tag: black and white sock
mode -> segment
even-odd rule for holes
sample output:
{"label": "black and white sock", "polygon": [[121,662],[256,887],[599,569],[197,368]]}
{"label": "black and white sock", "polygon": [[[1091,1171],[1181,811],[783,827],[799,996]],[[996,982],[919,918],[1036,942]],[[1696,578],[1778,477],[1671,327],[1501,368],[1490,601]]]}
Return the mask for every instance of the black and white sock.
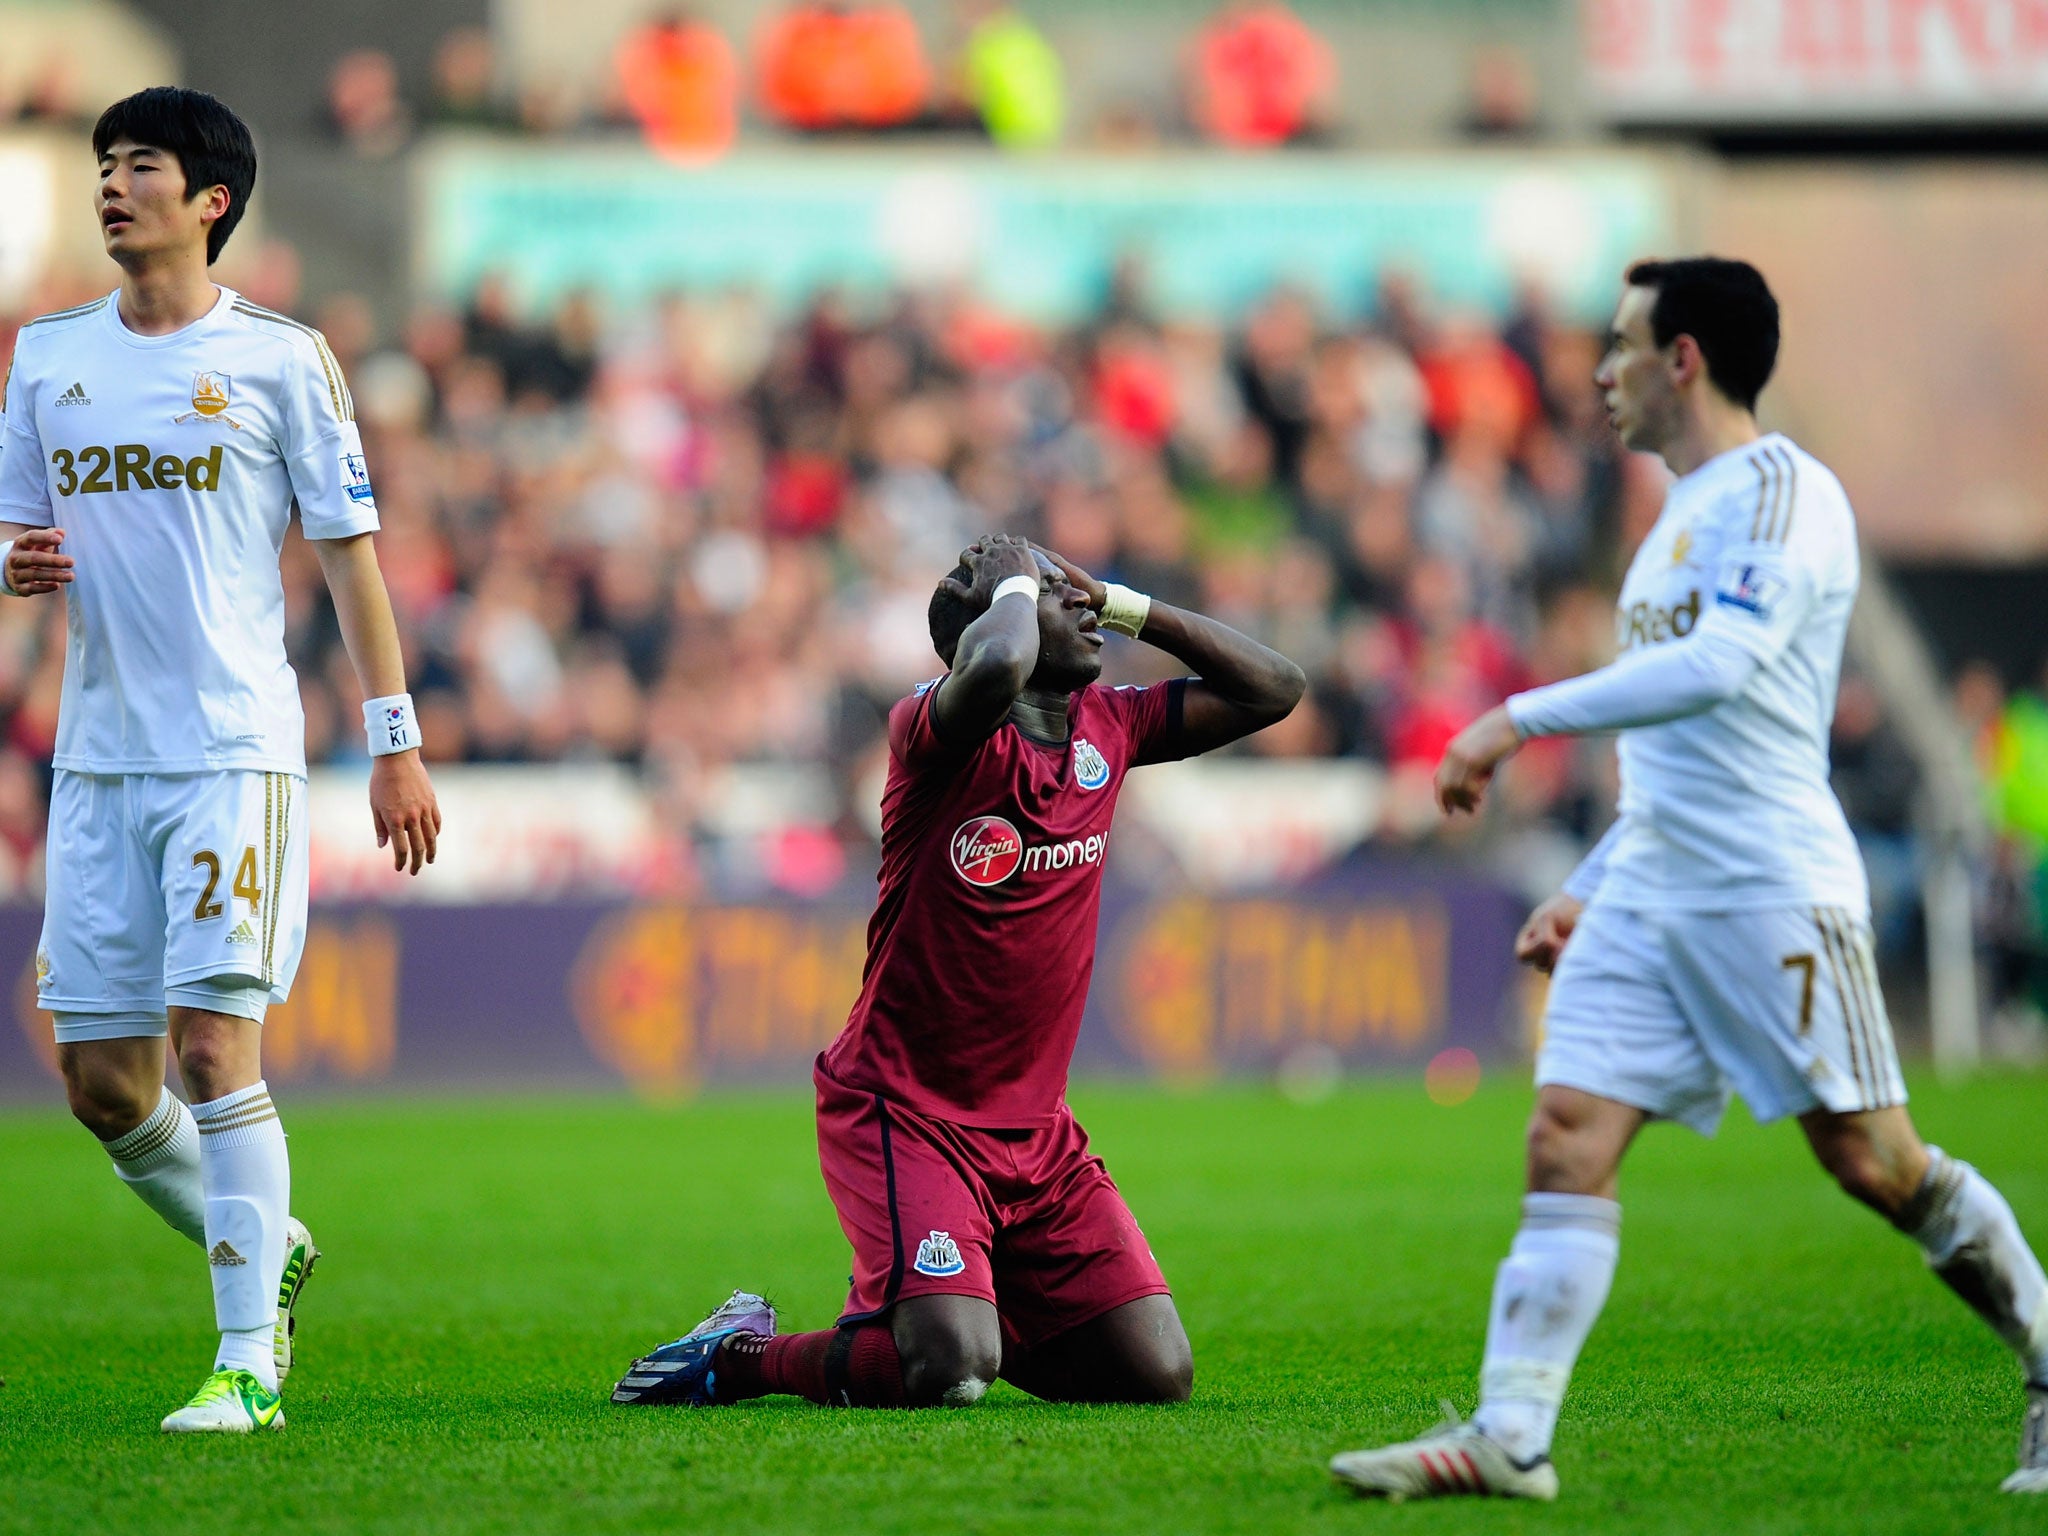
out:
{"label": "black and white sock", "polygon": [[2030,1382],[2048,1384],[2048,1276],[2021,1233],[2015,1215],[2002,1195],[1972,1166],[1930,1146],[1931,1164],[1921,1187],[1894,1223],[1919,1244],[1932,1270],[2016,1352]]}

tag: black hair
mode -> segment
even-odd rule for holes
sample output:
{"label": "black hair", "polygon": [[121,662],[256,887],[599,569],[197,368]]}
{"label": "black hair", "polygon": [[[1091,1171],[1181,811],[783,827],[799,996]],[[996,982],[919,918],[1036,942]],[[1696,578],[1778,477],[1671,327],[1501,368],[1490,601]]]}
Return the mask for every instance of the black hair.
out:
{"label": "black hair", "polygon": [[246,124],[225,104],[210,94],[180,87],[158,85],[131,95],[106,108],[93,129],[92,145],[96,159],[104,157],[115,142],[123,139],[174,155],[185,174],[188,201],[214,185],[223,185],[229,193],[229,207],[208,229],[208,263],[214,262],[244,213],[255,182],[257,163],[253,138]]}
{"label": "black hair", "polygon": [[964,597],[948,583],[955,582],[971,589],[975,575],[965,563],[956,566],[947,579],[935,589],[928,607],[928,626],[935,651],[948,666],[952,665],[959,640],[964,630],[982,614],[970,598]]}
{"label": "black hair", "polygon": [[1626,273],[1628,284],[1657,290],[1649,321],[1658,348],[1668,347],[1678,335],[1691,335],[1701,350],[1711,382],[1732,402],[1751,412],[1774,369],[1780,341],[1779,307],[1761,273],[1747,262],[1713,257],[1696,257],[1664,261],[1648,260],[1634,263]]}

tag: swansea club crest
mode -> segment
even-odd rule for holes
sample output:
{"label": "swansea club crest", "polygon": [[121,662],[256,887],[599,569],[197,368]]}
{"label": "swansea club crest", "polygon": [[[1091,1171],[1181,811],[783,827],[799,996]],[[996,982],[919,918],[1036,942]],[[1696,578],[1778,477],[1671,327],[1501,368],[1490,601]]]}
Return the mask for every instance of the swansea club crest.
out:
{"label": "swansea club crest", "polygon": [[174,416],[175,425],[195,421],[220,421],[236,430],[242,430],[242,424],[227,414],[231,396],[232,379],[229,374],[211,371],[195,373],[191,395],[191,411]]}

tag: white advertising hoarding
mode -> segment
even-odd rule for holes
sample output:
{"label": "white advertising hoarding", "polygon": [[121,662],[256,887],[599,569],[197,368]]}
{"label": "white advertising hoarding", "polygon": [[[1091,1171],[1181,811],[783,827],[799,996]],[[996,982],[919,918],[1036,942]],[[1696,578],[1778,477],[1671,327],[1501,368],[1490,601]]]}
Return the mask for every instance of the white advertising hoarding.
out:
{"label": "white advertising hoarding", "polygon": [[1582,13],[1590,85],[1609,119],[1622,122],[1723,123],[2048,122],[2048,0],[1583,0]]}
{"label": "white advertising hoarding", "polygon": [[[677,846],[691,838],[732,845],[744,860],[796,829],[827,830],[836,816],[831,774],[818,764],[735,765],[706,776],[694,797],[690,833],[667,821],[638,774],[616,764],[438,767],[433,777],[445,820],[435,867],[417,879],[396,874],[371,832],[363,769],[322,769],[310,775],[310,818],[314,900],[460,904],[671,894],[690,878],[691,855]],[[1313,876],[1372,835],[1382,816],[1386,792],[1381,769],[1355,760],[1264,762],[1226,760],[1155,765],[1132,777],[1126,792],[1127,825],[1199,889],[1222,891],[1280,884]],[[878,833],[882,782],[879,773],[862,786],[863,814]],[[1132,872],[1157,872],[1141,850],[1132,849]]]}

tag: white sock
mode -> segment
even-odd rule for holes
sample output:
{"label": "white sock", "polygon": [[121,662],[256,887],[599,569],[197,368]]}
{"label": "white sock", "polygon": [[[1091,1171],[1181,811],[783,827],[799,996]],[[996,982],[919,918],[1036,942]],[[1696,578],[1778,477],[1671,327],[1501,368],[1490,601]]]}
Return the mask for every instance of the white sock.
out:
{"label": "white sock", "polygon": [[153,1210],[175,1229],[203,1247],[205,1238],[204,1198],[202,1187],[199,1135],[190,1110],[166,1088],[155,1110],[139,1126],[119,1138],[103,1143],[117,1174]]}
{"label": "white sock", "polygon": [[1922,1186],[1895,1222],[1919,1244],[1933,1271],[2017,1353],[2031,1383],[2048,1384],[2048,1276],[2021,1233],[2014,1213],[2000,1193],[1973,1167],[1930,1146],[1931,1164]]}
{"label": "white sock", "polygon": [[263,1383],[267,1390],[277,1391],[277,1383],[274,1350],[274,1325],[247,1330],[223,1330],[213,1369],[237,1369],[249,1371]]}
{"label": "white sock", "polygon": [[1547,1454],[1573,1365],[1608,1295],[1619,1256],[1619,1203],[1601,1197],[1533,1192],[1524,1197],[1523,1222],[1497,1274],[1482,1373],[1481,1401],[1473,1423],[1519,1462],[1528,1463]]}
{"label": "white sock", "polygon": [[276,1304],[284,1263],[285,1232],[289,1217],[290,1176],[285,1137],[264,1083],[191,1107],[198,1128],[205,1199],[205,1237],[213,1283],[217,1322],[223,1336],[216,1367],[248,1369],[269,1391],[278,1388],[270,1344],[277,1317]]}

